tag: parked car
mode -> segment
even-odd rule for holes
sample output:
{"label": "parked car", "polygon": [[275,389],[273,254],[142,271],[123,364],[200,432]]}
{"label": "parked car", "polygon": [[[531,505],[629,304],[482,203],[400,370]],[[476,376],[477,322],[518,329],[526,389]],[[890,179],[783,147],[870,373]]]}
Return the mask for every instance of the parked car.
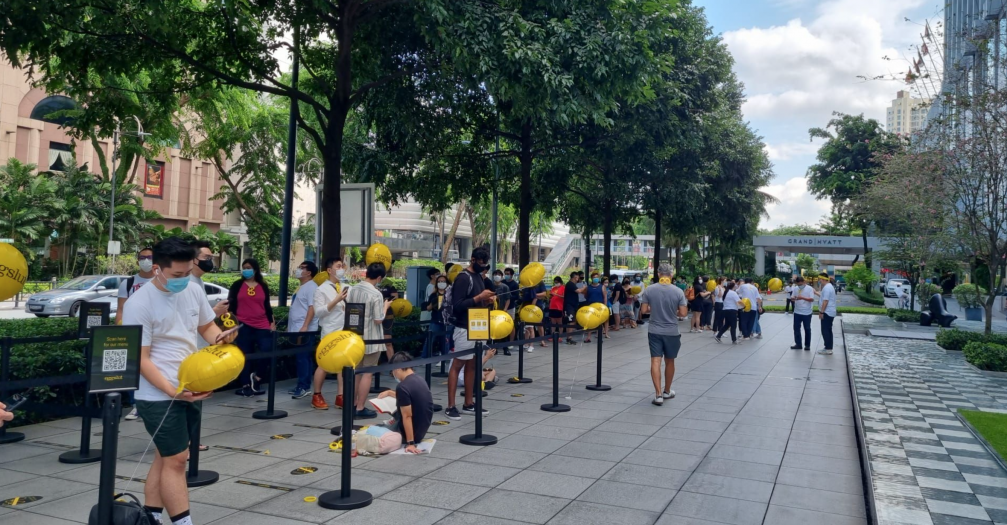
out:
{"label": "parked car", "polygon": [[887,281],[884,288],[884,296],[889,297],[900,297],[902,292],[902,287],[909,287],[910,283],[907,279],[892,278]]}
{"label": "parked car", "polygon": [[75,317],[83,303],[96,300],[116,294],[121,280],[127,276],[86,275],[75,278],[54,289],[34,294],[29,298],[25,305],[25,311],[43,318],[52,316],[66,315]]}
{"label": "parked car", "polygon": [[[204,288],[211,306],[214,306],[221,301],[226,300],[228,295],[228,289],[212,283],[204,283]],[[91,302],[106,302],[110,304],[110,315],[113,316],[116,314],[118,305],[117,293]]]}

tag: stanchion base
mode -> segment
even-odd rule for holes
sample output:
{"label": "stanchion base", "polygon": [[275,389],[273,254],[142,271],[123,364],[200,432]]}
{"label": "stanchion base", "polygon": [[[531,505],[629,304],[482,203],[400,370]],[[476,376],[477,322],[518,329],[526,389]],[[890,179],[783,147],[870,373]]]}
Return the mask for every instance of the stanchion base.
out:
{"label": "stanchion base", "polygon": [[199,470],[194,477],[187,472],[186,479],[187,485],[189,488],[206,486],[215,483],[219,480],[219,474],[213,471]]}
{"label": "stanchion base", "polygon": [[318,505],[324,508],[332,510],[350,510],[365,507],[371,504],[373,499],[372,495],[368,492],[360,490],[351,489],[348,497],[342,498],[339,490],[323,493],[318,499]]}
{"label": "stanchion base", "polygon": [[431,372],[431,377],[438,378],[446,378],[450,375],[446,372],[433,372],[432,374]]}
{"label": "stanchion base", "polygon": [[469,435],[464,435],[459,438],[459,443],[472,446],[487,446],[496,444],[498,440],[495,436],[484,434],[481,437],[474,434]]}
{"label": "stanchion base", "polygon": [[379,394],[383,392],[391,389],[387,387],[381,386],[379,387],[371,387],[369,392],[372,394]]}
{"label": "stanchion base", "polygon": [[567,405],[559,404],[554,405],[552,404],[541,404],[541,410],[549,412],[569,412],[571,409],[571,407]]}
{"label": "stanchion base", "polygon": [[25,439],[25,435],[23,433],[13,432],[8,432],[1,436],[0,437],[0,444],[6,444],[13,443],[21,441]]}
{"label": "stanchion base", "polygon": [[534,381],[532,379],[528,378],[522,378],[512,377],[507,380],[507,383],[512,384],[526,384],[531,383]]}
{"label": "stanchion base", "polygon": [[281,410],[277,410],[270,413],[268,410],[266,410],[253,412],[252,417],[255,419],[268,420],[272,420],[279,419],[287,417],[287,412]]}
{"label": "stanchion base", "polygon": [[433,406],[433,412],[439,412],[443,410],[443,406],[435,403]]}
{"label": "stanchion base", "polygon": [[611,390],[611,386],[599,384],[595,385],[588,385],[587,384],[586,389],[592,391],[609,391]]}
{"label": "stanchion base", "polygon": [[101,450],[91,450],[86,454],[82,454],[78,449],[61,454],[58,458],[58,462],[69,464],[84,464],[97,462],[101,460]]}

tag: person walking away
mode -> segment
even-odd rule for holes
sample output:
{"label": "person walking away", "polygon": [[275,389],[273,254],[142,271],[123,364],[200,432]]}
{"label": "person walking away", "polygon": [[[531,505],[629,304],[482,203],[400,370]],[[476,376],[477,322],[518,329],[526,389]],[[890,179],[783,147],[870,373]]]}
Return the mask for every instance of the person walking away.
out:
{"label": "person walking away", "polygon": [[[655,397],[651,404],[659,406],[663,405],[664,400],[674,398],[676,393],[671,388],[675,371],[675,362],[681,347],[681,337],[678,324],[678,317],[687,314],[687,301],[683,292],[671,284],[672,268],[667,264],[663,264],[658,267],[659,284],[650,286],[642,293],[640,299],[642,313],[651,315],[648,327],[648,338],[651,360],[651,375],[655,390]],[[665,365],[663,389],[661,381],[661,364],[663,360]]]}
{"label": "person walking away", "polygon": [[690,325],[690,333],[702,333],[701,319],[703,310],[704,298],[704,294],[709,294],[706,290],[700,277],[696,277],[693,283],[692,290],[692,300],[688,303],[692,313]]}
{"label": "person walking away", "polygon": [[[365,341],[379,341],[384,340],[383,323],[391,301],[377,287],[386,275],[386,269],[383,263],[377,262],[367,266],[364,280],[349,289],[345,303],[364,304],[364,333],[362,337]],[[344,410],[354,409],[354,419],[370,419],[376,417],[376,412],[365,407],[372,380],[373,373],[355,373],[356,382],[355,386],[354,407],[344,407]],[[386,345],[382,343],[370,343],[365,345],[365,355],[356,368],[372,367],[379,364],[381,353]]]}
{"label": "person walking away", "polygon": [[[433,397],[424,379],[414,373],[412,367],[404,366],[391,371],[399,383],[394,390],[388,390],[379,394],[378,398],[392,397],[396,398],[396,412],[390,425],[393,430],[400,433],[402,441],[406,446],[406,453],[417,454],[421,453],[416,444],[422,442],[432,422],[433,414]],[[411,356],[404,352],[398,352],[388,361],[392,364],[402,364],[407,363],[411,360]]]}
{"label": "person walking away", "polygon": [[550,291],[549,308],[549,317],[552,324],[557,326],[553,329],[558,333],[562,333],[560,326],[564,321],[565,287],[561,276],[554,277],[553,286]]}
{"label": "person walking away", "polygon": [[[298,279],[300,285],[292,297],[288,314],[287,332],[312,332],[318,330],[318,321],[315,317],[314,304],[314,296],[319,286],[313,280],[319,270],[313,261],[303,261],[295,271],[294,277]],[[300,338],[298,345],[305,345],[305,351],[296,355],[297,385],[287,393],[294,399],[301,399],[312,393],[312,387],[314,354],[313,350],[317,344],[312,344],[305,338]]]}
{"label": "person walking away", "polygon": [[757,308],[761,301],[761,296],[758,291],[752,283],[752,278],[744,278],[744,283],[738,288],[738,293],[742,300],[748,299],[751,307],[750,311],[739,311],[739,316],[741,320],[741,326],[742,340],[750,340],[754,334],[755,317],[757,313]]}
{"label": "person walking away", "polygon": [[[715,300],[713,291],[708,290],[703,296],[703,307],[700,322],[702,330],[712,330],[714,305]],[[709,277],[704,275],[703,280],[704,288],[706,290]]]}
{"label": "person walking away", "polygon": [[738,344],[736,332],[739,311],[742,307],[743,303],[741,298],[735,290],[735,283],[729,280],[723,286],[725,291],[722,311],[723,317],[721,326],[714,339],[719,343],[722,343],[722,335],[730,329],[732,344]]}
{"label": "person walking away", "polygon": [[[572,272],[570,276],[570,280],[566,285],[564,297],[564,320],[566,324],[571,325],[575,324],[576,320],[576,314],[581,302],[584,300],[584,295],[586,288],[580,281],[580,276],[579,272]],[[566,339],[566,343],[571,345],[576,344],[572,336],[568,335]],[[569,334],[575,331],[575,327],[569,326],[566,331]]]}
{"label": "person walking away", "polygon": [[[231,285],[228,296],[230,313],[243,325],[239,333],[236,344],[247,357],[259,352],[268,352],[272,350],[272,331],[276,328],[270,299],[270,291],[263,278],[257,260],[249,257],[242,262],[241,278]],[[234,393],[246,397],[266,394],[265,390],[258,388],[265,370],[265,360],[260,359],[255,361],[246,360],[245,367],[240,377],[249,379]]]}
{"label": "person walking away", "polygon": [[713,325],[712,330],[715,334],[719,333],[724,319],[723,315],[724,297],[725,292],[724,283],[725,278],[721,276],[716,279],[717,284],[713,292],[714,298],[714,308]]}
{"label": "person walking away", "polygon": [[615,274],[610,277],[610,282],[612,283],[610,297],[611,306],[614,320],[614,325],[612,331],[621,331],[622,322],[621,317],[622,307],[625,303],[625,293],[622,286]]}
{"label": "person walking away", "polygon": [[625,277],[622,284],[623,294],[625,301],[621,306],[621,318],[624,325],[628,325],[635,330],[637,326],[635,319],[635,303],[637,298],[635,294],[632,294],[632,288],[631,281]]}
{"label": "person walking away", "polygon": [[834,339],[833,332],[833,325],[837,312],[837,304],[838,300],[835,288],[835,278],[829,278],[827,273],[823,272],[820,276],[824,279],[829,279],[822,289],[821,294],[821,302],[819,310],[819,316],[824,347],[817,353],[825,355],[832,355]]}
{"label": "person walking away", "polygon": [[[600,274],[594,271],[591,275],[591,281],[588,285],[585,292],[586,304],[593,304],[600,303],[607,306],[607,292],[601,283]],[[608,338],[607,329],[607,324],[602,324],[604,338]],[[587,332],[584,343],[591,342],[590,336],[591,332]]]}
{"label": "person walking away", "polygon": [[[345,273],[344,261],[337,257],[330,257],[324,262],[327,278],[315,291],[313,298],[313,310],[320,332],[321,339],[334,332],[343,330],[345,323],[345,305],[349,287],[341,283]],[[322,367],[316,367],[314,372],[313,385],[312,408],[319,410],[327,410],[330,406],[324,401],[323,386],[327,373]],[[343,406],[340,385],[341,373],[337,377],[337,391],[335,403],[338,408]]]}
{"label": "person walking away", "polygon": [[803,276],[799,276],[795,278],[795,286],[792,292],[792,298],[794,301],[794,318],[793,325],[795,345],[790,349],[798,350],[802,348],[801,343],[801,327],[803,326],[805,335],[803,347],[805,351],[810,351],[812,337],[811,332],[811,321],[815,292],[811,286],[807,286]]}
{"label": "person walking away", "polygon": [[429,350],[429,355],[424,354],[424,358],[434,355],[443,355],[445,347],[445,326],[443,318],[441,314],[443,306],[445,293],[448,286],[448,281],[446,276],[442,275],[438,275],[433,291],[429,294],[425,303],[427,311],[431,320],[431,331],[438,335],[433,338],[433,347]]}
{"label": "person walking away", "polygon": [[[126,279],[121,282],[117,295],[117,307],[115,317],[115,325],[121,325],[122,317],[124,310],[124,306],[128,298],[142,286],[148,282],[154,277],[153,262],[153,252],[151,248],[147,247],[140,250],[137,255],[139,270],[137,274]],[[136,420],[139,416],[134,401],[134,392],[129,392],[128,396],[128,400],[132,407],[131,411],[125,416],[125,420]]]}
{"label": "person walking away", "polygon": [[[510,288],[504,281],[504,272],[498,269],[493,271],[492,276],[493,290],[496,296],[496,304],[495,309],[510,312],[513,302],[516,297],[512,297]],[[503,347],[504,355],[511,355],[509,347]],[[507,339],[510,340],[510,335]]]}
{"label": "person walking away", "polygon": [[[470,309],[491,307],[495,297],[492,289],[485,289],[483,282],[479,275],[489,268],[489,253],[487,249],[479,247],[472,252],[469,266],[458,274],[451,288],[449,305],[451,305],[452,323],[456,328],[454,334],[454,352],[460,352],[474,348],[477,341],[470,341],[468,333],[468,314]],[[473,391],[476,364],[472,353],[452,360],[448,381],[448,403],[444,413],[449,419],[459,420],[462,412],[475,415]],[[464,369],[464,401],[461,413],[456,406],[458,375]],[[489,412],[483,408],[483,415]]]}
{"label": "person walking away", "polygon": [[794,288],[793,279],[788,279],[787,285],[785,286],[784,291],[786,297],[785,314],[790,316],[795,302],[791,299]]}
{"label": "person walking away", "polygon": [[192,525],[185,473],[191,432],[200,422],[202,403],[212,392],[177,392],[179,367],[184,359],[197,351],[197,337],[216,343],[227,343],[234,339],[234,331],[222,332],[214,322],[215,315],[206,298],[205,291],[191,281],[190,277],[196,253],[192,245],[176,237],[170,237],[154,245],[151,261],[158,267],[149,286],[140,287],[131,297],[122,319],[123,325],[138,325],[142,327],[139,389],[135,395],[139,413],[155,447],[155,454],[144,484],[145,508],[159,523],[164,512],[169,516],[172,525]]}
{"label": "person walking away", "polygon": [[[429,282],[428,282],[423,298],[429,298],[435,291],[437,281],[441,271],[436,268],[431,268],[426,273]],[[422,306],[422,310],[420,314],[420,321],[431,321],[433,318],[433,313],[428,307],[428,305],[424,303]]]}
{"label": "person walking away", "polygon": [[[519,284],[515,278],[515,271],[511,268],[505,268],[504,271],[503,283],[508,287],[508,296],[509,302],[507,311],[516,324],[517,320],[516,314],[517,308],[520,298],[519,291]],[[517,330],[512,330],[508,340],[512,343],[516,338]],[[504,348],[504,355],[510,355],[509,348]]]}

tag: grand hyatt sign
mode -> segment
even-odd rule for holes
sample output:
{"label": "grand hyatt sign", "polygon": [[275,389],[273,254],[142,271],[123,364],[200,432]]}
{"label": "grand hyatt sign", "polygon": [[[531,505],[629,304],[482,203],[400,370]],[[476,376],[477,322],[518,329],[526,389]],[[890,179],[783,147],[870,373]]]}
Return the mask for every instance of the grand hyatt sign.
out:
{"label": "grand hyatt sign", "polygon": [[[843,246],[843,239],[833,238],[834,239],[822,238],[800,237],[793,238],[787,238],[787,245],[814,246],[831,246],[838,247]],[[856,241],[860,241],[860,239],[856,239]]]}
{"label": "grand hyatt sign", "polygon": [[[845,253],[850,254],[863,253],[863,239],[859,237],[817,236],[755,236],[752,245],[774,251],[804,251],[818,253]],[[879,239],[875,237],[868,237],[868,245],[871,249],[878,248],[880,244]]]}

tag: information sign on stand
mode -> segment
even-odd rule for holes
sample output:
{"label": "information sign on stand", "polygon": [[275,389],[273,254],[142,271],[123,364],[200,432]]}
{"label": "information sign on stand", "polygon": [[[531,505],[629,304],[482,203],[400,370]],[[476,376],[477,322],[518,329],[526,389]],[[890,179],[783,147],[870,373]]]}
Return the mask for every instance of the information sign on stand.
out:
{"label": "information sign on stand", "polygon": [[490,339],[489,328],[489,309],[470,309],[468,312],[468,341],[484,341]]}
{"label": "information sign on stand", "polygon": [[363,303],[347,303],[345,308],[344,323],[344,330],[350,331],[364,338],[364,328],[366,305]]}
{"label": "information sign on stand", "polygon": [[142,336],[142,327],[137,324],[127,326],[97,326],[92,329],[88,366],[89,390],[90,394],[117,391],[138,390],[140,371],[140,352]]}
{"label": "information sign on stand", "polygon": [[85,302],[78,310],[79,323],[78,332],[79,339],[86,339],[90,337],[92,328],[98,326],[104,326],[109,325],[110,313],[110,303],[104,302]]}

